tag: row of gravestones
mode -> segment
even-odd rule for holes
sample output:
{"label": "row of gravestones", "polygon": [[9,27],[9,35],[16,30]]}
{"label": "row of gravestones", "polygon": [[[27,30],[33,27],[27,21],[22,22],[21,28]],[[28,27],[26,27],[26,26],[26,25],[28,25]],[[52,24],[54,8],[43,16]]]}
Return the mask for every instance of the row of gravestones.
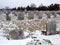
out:
{"label": "row of gravestones", "polygon": [[[28,18],[27,19],[34,19],[34,15],[36,15],[38,19],[42,19],[42,15],[46,15],[47,17],[50,18],[51,15],[54,15],[54,18],[56,16],[57,13],[56,12],[52,12],[50,13],[50,12],[47,13],[47,12],[44,12],[42,11],[42,12],[35,12],[33,11],[32,12],[30,11],[30,12],[28,12],[25,14],[25,12],[15,12],[14,13],[12,12],[10,13],[10,12],[7,12],[5,13],[6,14],[6,20],[13,20],[13,17],[16,17],[14,18],[15,21],[15,18],[17,17],[17,20],[24,20],[24,15],[27,15],[27,13],[28,13]],[[12,16],[10,17],[10,15]],[[13,16],[13,15],[15,15]],[[12,14],[11,14],[12,13]],[[38,15],[38,16],[37,15]]]}
{"label": "row of gravestones", "polygon": [[[23,30],[19,29],[20,30],[11,30],[9,33],[9,38],[6,39],[18,39],[16,40],[20,39],[24,39],[25,38]],[[46,24],[46,33],[47,35],[51,35],[56,34],[56,21],[54,20],[52,20]]]}
{"label": "row of gravestones", "polygon": [[26,14],[25,15],[25,13],[21,12],[17,14],[18,20],[24,20],[25,16],[26,15],[26,18],[29,19],[35,19],[33,18],[37,17],[37,19],[42,19],[43,15],[48,16],[46,17],[51,18],[51,16],[52,14],[55,18],[56,17],[56,13],[55,12],[51,14],[51,13],[47,13],[49,14],[45,13],[47,14],[43,13],[44,12],[41,13],[40,11],[37,15],[36,12],[34,15],[34,12],[30,12]]}

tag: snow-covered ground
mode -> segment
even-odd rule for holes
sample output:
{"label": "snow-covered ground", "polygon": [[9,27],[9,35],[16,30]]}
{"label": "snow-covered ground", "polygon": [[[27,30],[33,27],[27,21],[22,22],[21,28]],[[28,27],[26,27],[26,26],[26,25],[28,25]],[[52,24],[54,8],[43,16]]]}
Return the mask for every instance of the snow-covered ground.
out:
{"label": "snow-covered ground", "polygon": [[[0,33],[0,45],[36,45],[34,44],[39,45],[60,45],[60,35],[59,34],[47,36],[41,34],[41,32],[37,30],[37,31],[30,33],[30,36],[28,32],[23,33],[26,34],[25,36],[29,35],[29,37],[24,39],[18,40],[7,40],[6,37],[1,36],[2,34],[2,32]],[[31,35],[32,34],[34,35]],[[48,41],[47,42],[47,40],[48,40]],[[50,42],[49,43],[49,41],[50,41]]]}
{"label": "snow-covered ground", "polygon": [[28,39],[18,40],[0,40],[0,45],[26,45],[28,41],[29,42],[33,39],[29,38],[26,38]]}
{"label": "snow-covered ground", "polygon": [[[5,26],[2,26],[2,25],[0,26],[1,28],[0,28],[0,45],[60,45],[60,34],[56,34],[56,35],[43,35],[42,32],[38,30],[35,31],[30,33],[28,30],[27,31],[24,31],[24,36],[25,36],[25,39],[21,39],[21,40],[9,40],[4,35],[7,35],[4,33],[4,28],[1,27],[5,27]],[[3,25],[9,26],[7,24],[4,24],[2,23]],[[13,25],[10,23],[10,25]],[[1,22],[0,22],[1,23]],[[9,29],[10,29],[10,28]]]}

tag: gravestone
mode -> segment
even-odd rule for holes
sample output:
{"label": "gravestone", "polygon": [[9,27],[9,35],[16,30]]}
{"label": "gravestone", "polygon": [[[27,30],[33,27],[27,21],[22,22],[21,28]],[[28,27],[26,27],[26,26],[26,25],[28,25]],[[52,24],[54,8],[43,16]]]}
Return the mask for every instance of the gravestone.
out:
{"label": "gravestone", "polygon": [[24,13],[23,12],[19,12],[18,15],[18,20],[24,20]]}
{"label": "gravestone", "polygon": [[29,12],[28,15],[28,19],[34,19],[34,13],[33,12]]}
{"label": "gravestone", "polygon": [[14,14],[11,13],[9,14],[11,18],[11,21],[17,21],[17,15],[16,17],[17,13],[15,16],[15,12]]}
{"label": "gravestone", "polygon": [[42,19],[42,12],[37,12],[38,18],[38,19]]}
{"label": "gravestone", "polygon": [[11,21],[11,17],[9,16],[10,12],[8,11],[4,14],[6,14],[6,19],[7,21]]}
{"label": "gravestone", "polygon": [[56,34],[56,21],[54,20],[52,20],[46,24],[46,29],[47,35],[48,35]]}
{"label": "gravestone", "polygon": [[0,20],[2,21],[6,21],[6,13],[5,15],[4,13],[0,15]]}
{"label": "gravestone", "polygon": [[19,29],[20,30],[11,30],[9,33],[9,38],[15,40],[22,39],[26,38],[24,36],[23,30]]}

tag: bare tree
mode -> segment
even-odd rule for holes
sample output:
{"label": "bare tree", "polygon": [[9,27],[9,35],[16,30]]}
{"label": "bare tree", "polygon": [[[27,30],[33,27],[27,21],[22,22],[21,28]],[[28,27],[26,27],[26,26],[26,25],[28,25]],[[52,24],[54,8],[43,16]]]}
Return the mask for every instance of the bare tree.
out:
{"label": "bare tree", "polygon": [[37,6],[33,3],[29,6],[35,8]]}

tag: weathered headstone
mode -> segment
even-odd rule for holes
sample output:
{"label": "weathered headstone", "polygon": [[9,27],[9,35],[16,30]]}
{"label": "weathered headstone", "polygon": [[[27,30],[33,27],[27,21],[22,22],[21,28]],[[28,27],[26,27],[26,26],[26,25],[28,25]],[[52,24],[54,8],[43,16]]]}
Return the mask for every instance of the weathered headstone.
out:
{"label": "weathered headstone", "polygon": [[23,39],[24,39],[24,35],[23,30],[13,30],[9,32],[9,38],[14,40]]}
{"label": "weathered headstone", "polygon": [[42,12],[37,12],[38,18],[38,19],[42,19]]}
{"label": "weathered headstone", "polygon": [[33,12],[29,12],[28,15],[28,19],[34,19],[34,13]]}
{"label": "weathered headstone", "polygon": [[18,15],[18,20],[24,20],[24,13],[23,12],[19,12]]}
{"label": "weathered headstone", "polygon": [[6,12],[6,19],[7,21],[11,21],[11,17],[9,16],[10,12]]}
{"label": "weathered headstone", "polygon": [[47,34],[48,35],[56,34],[56,21],[54,20],[52,20],[46,24],[46,28]]}
{"label": "weathered headstone", "polygon": [[0,20],[2,21],[6,21],[6,13],[5,15],[2,11],[3,14],[0,15]]}
{"label": "weathered headstone", "polygon": [[[11,21],[17,21],[17,16],[15,16],[15,14],[12,14],[12,13],[9,14],[11,18]],[[17,15],[17,14],[16,14]]]}

